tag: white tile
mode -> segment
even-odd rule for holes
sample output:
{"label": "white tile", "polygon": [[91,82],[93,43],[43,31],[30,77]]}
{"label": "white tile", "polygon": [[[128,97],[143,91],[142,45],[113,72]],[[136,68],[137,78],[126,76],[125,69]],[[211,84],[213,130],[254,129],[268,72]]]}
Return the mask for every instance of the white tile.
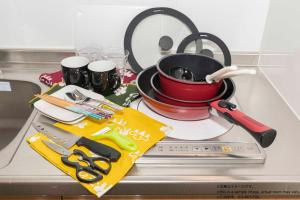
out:
{"label": "white tile", "polygon": [[[119,18],[125,13],[118,13],[114,15],[106,15],[104,24],[111,27],[119,25],[122,31],[128,24],[128,19],[134,17],[136,13],[132,11],[134,7],[147,8],[161,6],[171,7],[177,9],[187,15],[193,20],[200,31],[210,32],[217,35],[225,41],[232,51],[257,51],[260,45],[265,17],[266,17],[269,0],[246,0],[242,1],[236,0],[175,0],[91,0],[51,0],[53,1],[29,0],[25,1],[19,0],[14,1],[6,0],[0,0],[0,26],[1,28],[0,47],[35,48],[75,48],[75,33],[76,29],[75,25],[77,8],[84,5],[98,8],[102,6],[123,6],[125,12],[132,13],[131,15],[125,15],[129,18]],[[111,37],[106,39],[110,42],[112,37],[120,44],[123,32],[119,32],[111,32]],[[96,27],[103,25],[103,20],[93,25]],[[101,16],[101,12],[106,13],[109,11],[103,11],[104,7],[99,10],[99,16]],[[96,21],[92,17],[88,23]]]}
{"label": "white tile", "polygon": [[228,46],[231,51],[258,51],[260,47],[266,19],[268,10],[269,0],[253,0],[249,1],[231,0],[187,0],[183,1],[179,1],[179,10],[189,16],[196,25],[199,31],[213,33],[222,39]]}

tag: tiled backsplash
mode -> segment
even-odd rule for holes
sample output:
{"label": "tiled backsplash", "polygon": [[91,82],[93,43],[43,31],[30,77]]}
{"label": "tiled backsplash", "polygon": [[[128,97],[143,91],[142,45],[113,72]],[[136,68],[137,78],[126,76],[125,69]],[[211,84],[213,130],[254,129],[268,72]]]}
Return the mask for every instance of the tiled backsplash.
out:
{"label": "tiled backsplash", "polygon": [[[31,0],[21,1],[1,0],[0,5],[0,25],[1,29],[0,48],[19,48],[74,49],[76,42],[76,30],[81,23],[85,24],[88,29],[80,30],[87,33],[90,40],[96,38],[100,44],[102,39],[106,41],[114,41],[121,44],[124,35],[124,31],[131,19],[142,10],[152,7],[163,6],[174,8],[189,16],[201,32],[210,32],[220,37],[228,46],[231,51],[243,52],[245,51],[256,52],[259,50],[268,9],[269,0],[192,0],[88,0],[57,0],[45,1]],[[81,12],[81,21],[77,19]],[[85,16],[92,16],[89,18]]]}

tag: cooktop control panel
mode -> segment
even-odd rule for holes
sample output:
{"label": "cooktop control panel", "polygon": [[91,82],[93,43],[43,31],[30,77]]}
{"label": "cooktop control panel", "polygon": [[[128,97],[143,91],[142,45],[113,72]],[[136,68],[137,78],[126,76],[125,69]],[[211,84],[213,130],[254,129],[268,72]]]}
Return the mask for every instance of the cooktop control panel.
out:
{"label": "cooktop control panel", "polygon": [[241,155],[243,156],[256,154],[260,153],[259,149],[255,143],[188,143],[184,142],[186,143],[170,143],[168,144],[164,143],[160,143],[155,146],[148,154],[160,156],[181,156],[179,155],[186,156],[201,156],[205,154],[205,155],[209,156],[209,154],[215,154],[219,153],[224,154],[232,154]]}
{"label": "cooktop control panel", "polygon": [[147,152],[143,157],[143,158],[147,160],[152,159],[152,164],[156,158],[157,163],[162,162],[168,162],[180,162],[197,163],[205,161],[206,164],[209,160],[213,163],[219,162],[220,163],[226,162],[231,163],[264,163],[265,159],[265,154],[261,147],[259,147],[256,143],[236,142],[208,142],[186,141],[182,142],[178,141],[164,141],[159,143]]}

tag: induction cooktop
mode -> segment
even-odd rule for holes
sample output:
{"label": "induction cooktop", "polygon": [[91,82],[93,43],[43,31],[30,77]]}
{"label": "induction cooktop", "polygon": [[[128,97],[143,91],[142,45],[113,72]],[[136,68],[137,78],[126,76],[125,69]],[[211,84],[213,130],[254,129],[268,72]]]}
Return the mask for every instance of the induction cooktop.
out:
{"label": "induction cooktop", "polygon": [[[172,127],[166,138],[159,142],[136,162],[140,164],[146,163],[149,164],[202,164],[224,164],[243,163],[247,164],[251,163],[256,164],[264,164],[266,157],[265,152],[259,144],[245,131],[235,131],[235,129],[239,129],[239,127],[231,124],[224,119],[220,117],[213,115],[208,119],[196,121],[180,121],[167,118],[153,111],[140,99],[139,99],[131,103],[131,107],[171,127]],[[233,97],[233,102],[238,105]]]}

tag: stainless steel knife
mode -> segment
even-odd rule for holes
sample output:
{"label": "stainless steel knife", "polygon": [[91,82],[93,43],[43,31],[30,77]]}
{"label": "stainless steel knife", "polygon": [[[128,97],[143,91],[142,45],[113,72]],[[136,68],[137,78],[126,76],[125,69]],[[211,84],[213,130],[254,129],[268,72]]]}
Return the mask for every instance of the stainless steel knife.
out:
{"label": "stainless steel knife", "polygon": [[37,123],[39,122],[33,122],[32,124],[35,129],[45,135],[54,142],[66,148],[66,149],[70,149],[73,145],[83,146],[87,148],[93,152],[101,156],[108,158],[112,161],[116,161],[120,158],[121,154],[120,152],[113,148],[95,141],[89,139],[85,137],[78,136],[60,129],[49,123],[45,122]]}
{"label": "stainless steel knife", "polygon": [[57,144],[53,142],[49,142],[48,140],[42,140],[42,142],[52,150],[61,155],[65,156],[69,156],[73,153],[72,152],[62,146],[58,145]]}

